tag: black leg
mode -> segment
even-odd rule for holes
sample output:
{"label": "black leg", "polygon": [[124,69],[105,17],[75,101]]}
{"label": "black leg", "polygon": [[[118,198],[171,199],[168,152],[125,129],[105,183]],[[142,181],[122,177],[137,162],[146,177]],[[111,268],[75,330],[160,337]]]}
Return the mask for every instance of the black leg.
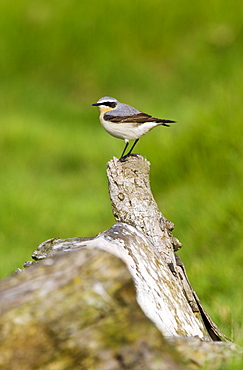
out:
{"label": "black leg", "polygon": [[120,159],[121,162],[125,162],[127,157],[131,155],[137,156],[135,155],[137,154],[131,154],[132,151],[137,143],[139,139],[136,139],[128,153],[125,155],[124,155],[127,148],[129,142],[127,142],[123,151],[122,155]]}
{"label": "black leg", "polygon": [[124,155],[126,150],[129,143],[129,141],[127,141],[125,145],[125,147],[120,158],[120,159],[123,158]]}
{"label": "black leg", "polygon": [[128,153],[127,156],[129,156],[137,143],[139,140],[140,139],[136,139]]}

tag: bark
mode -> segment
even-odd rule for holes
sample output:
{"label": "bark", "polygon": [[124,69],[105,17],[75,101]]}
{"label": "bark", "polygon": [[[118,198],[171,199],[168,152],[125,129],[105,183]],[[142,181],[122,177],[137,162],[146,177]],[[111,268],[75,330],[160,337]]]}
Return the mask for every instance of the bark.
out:
{"label": "bark", "polygon": [[50,239],[39,246],[32,256],[36,262],[32,261],[25,264],[28,269],[1,282],[0,287],[0,324],[1,330],[0,349],[0,369],[88,369],[182,369],[186,367],[201,366],[220,367],[234,356],[239,357],[241,350],[224,336],[206,313],[187,278],[185,268],[175,252],[182,245],[172,234],[173,224],[162,216],[152,195],[149,182],[149,163],[141,156],[130,156],[126,162],[121,162],[115,158],[109,162],[107,171],[112,209],[117,222],[109,229],[92,238]]}

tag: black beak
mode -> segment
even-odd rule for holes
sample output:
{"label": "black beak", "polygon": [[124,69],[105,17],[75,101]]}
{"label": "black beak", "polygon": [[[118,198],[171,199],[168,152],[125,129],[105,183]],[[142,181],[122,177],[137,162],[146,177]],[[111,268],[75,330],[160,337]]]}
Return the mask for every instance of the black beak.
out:
{"label": "black beak", "polygon": [[93,103],[95,104],[92,104],[92,106],[99,106],[101,104],[97,103]]}

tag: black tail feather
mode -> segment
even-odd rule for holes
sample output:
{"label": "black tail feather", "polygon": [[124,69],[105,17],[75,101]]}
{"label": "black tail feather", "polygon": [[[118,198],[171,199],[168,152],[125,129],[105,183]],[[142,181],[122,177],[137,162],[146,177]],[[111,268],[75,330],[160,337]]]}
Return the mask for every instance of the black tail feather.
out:
{"label": "black tail feather", "polygon": [[176,121],[162,119],[161,122],[162,125],[168,127],[169,127],[171,126],[166,123],[176,123]]}

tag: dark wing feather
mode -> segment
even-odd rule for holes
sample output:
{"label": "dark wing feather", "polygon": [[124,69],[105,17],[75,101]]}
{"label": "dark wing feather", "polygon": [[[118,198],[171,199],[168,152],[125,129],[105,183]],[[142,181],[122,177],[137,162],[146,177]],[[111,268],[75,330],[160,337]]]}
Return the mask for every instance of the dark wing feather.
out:
{"label": "dark wing feather", "polygon": [[[134,123],[139,125],[146,122],[155,122],[163,124],[168,123],[174,123],[175,121],[168,120],[156,118],[142,112],[137,114],[129,116],[114,116],[109,114],[105,114],[104,117],[105,120],[110,121],[116,123]],[[165,125],[168,126],[170,125]]]}

